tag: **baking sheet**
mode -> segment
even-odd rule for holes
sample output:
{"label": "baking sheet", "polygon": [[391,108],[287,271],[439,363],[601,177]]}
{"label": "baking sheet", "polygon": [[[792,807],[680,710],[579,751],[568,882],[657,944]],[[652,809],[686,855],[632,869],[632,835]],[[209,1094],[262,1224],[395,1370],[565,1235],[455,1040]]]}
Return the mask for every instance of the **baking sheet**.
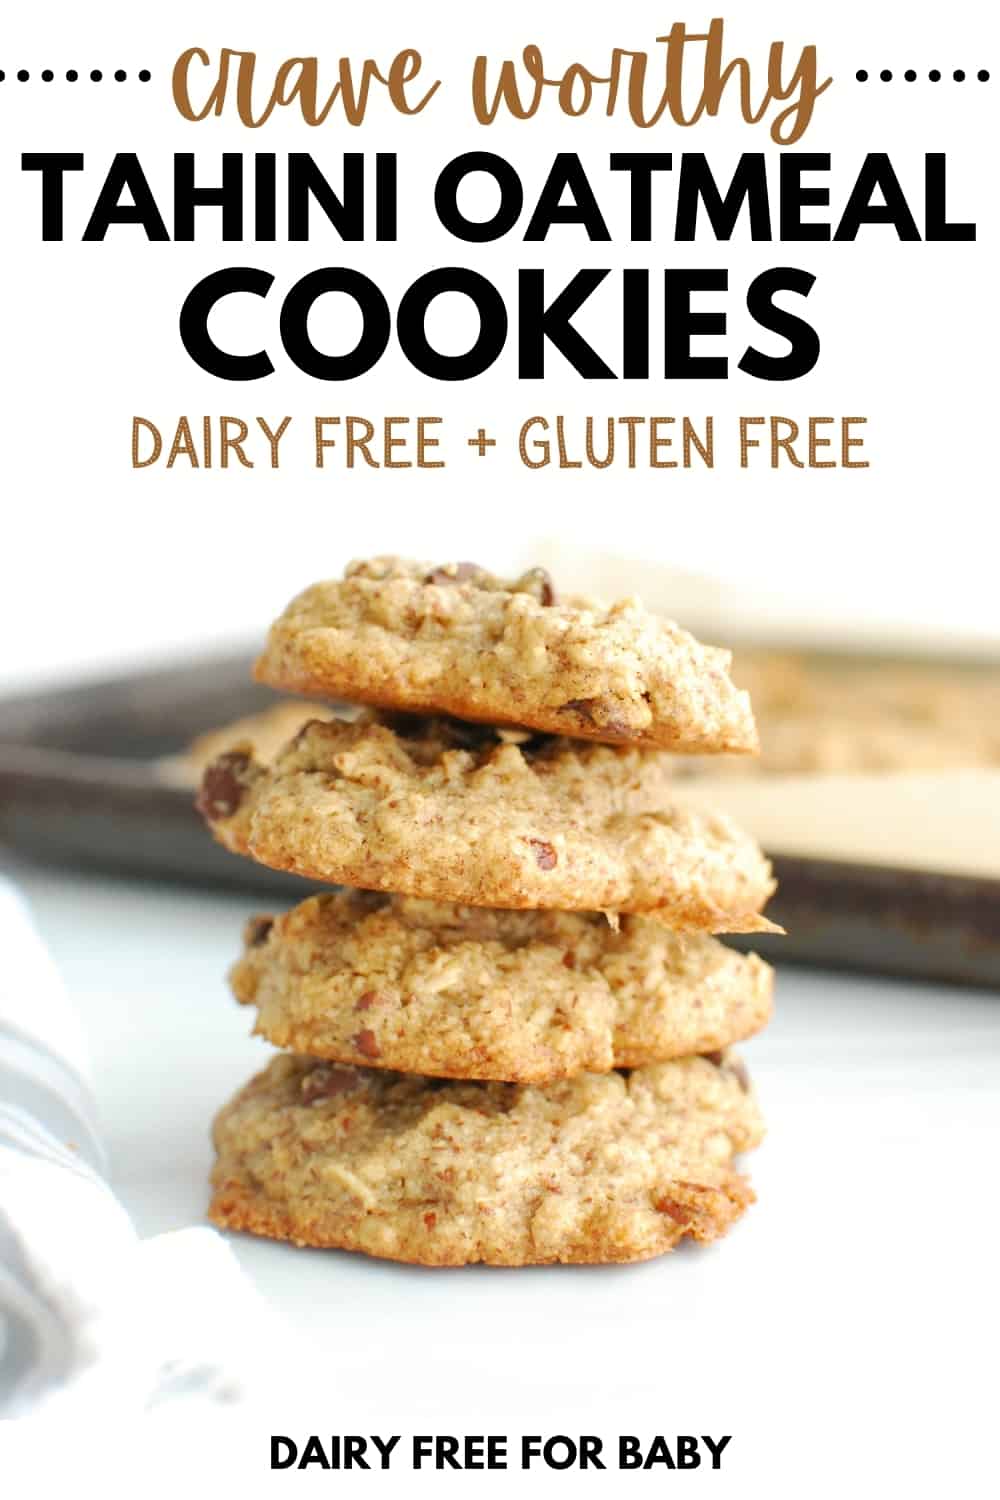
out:
{"label": "baking sheet", "polygon": [[[212,840],[193,807],[193,790],[166,781],[156,762],[176,753],[201,732],[273,705],[274,694],[250,681],[250,652],[204,662],[28,695],[0,703],[0,841],[24,855],[65,865],[244,890],[257,906],[300,899],[315,884],[232,855]],[[780,886],[768,913],[788,931],[784,938],[753,937],[752,946],[773,961],[792,961],[1000,987],[1000,880],[933,870],[883,866],[769,848]]]}

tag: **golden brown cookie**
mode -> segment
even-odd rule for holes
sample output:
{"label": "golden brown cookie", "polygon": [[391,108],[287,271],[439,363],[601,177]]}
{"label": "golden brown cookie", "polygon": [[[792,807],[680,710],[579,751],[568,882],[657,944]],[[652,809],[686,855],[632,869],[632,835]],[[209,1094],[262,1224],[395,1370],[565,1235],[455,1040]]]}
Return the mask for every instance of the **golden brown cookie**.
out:
{"label": "golden brown cookie", "polygon": [[754,1033],[769,1020],[773,976],[767,965],[701,934],[677,934],[642,916],[624,916],[616,932],[601,914],[525,911],[450,906],[366,892],[348,891],[313,896],[279,918],[254,918],[247,926],[244,953],[229,976],[236,999],[258,1008],[255,1030],[275,1045],[324,1059],[434,1076],[547,1083],[584,1071],[601,1072],[719,1050]]}
{"label": "golden brown cookie", "polygon": [[439,566],[382,557],[350,565],[343,579],[315,584],[292,601],[273,627],[255,672],[259,679],[281,690],[423,713],[445,713],[472,720],[523,725],[556,734],[698,752],[756,750],[757,737],[748,695],[735,687],[729,677],[730,653],[701,644],[678,626],[646,611],[636,599],[624,599],[609,607],[583,598],[559,599],[545,570],[533,569],[516,582],[505,582],[469,563]]}
{"label": "golden brown cookie", "polygon": [[366,713],[353,723],[312,723],[266,768],[241,749],[222,757],[206,770],[197,804],[220,842],[269,866],[323,881],[467,904],[502,907],[655,912],[667,926],[714,931],[761,930],[760,911],[773,889],[770,866],[754,842],[726,819],[665,802],[671,783],[670,758],[661,752],[590,744],[443,720]]}
{"label": "golden brown cookie", "polygon": [[339,1067],[301,1056],[279,1055],[223,1109],[213,1127],[217,1152],[210,1216],[217,1225],[319,1247],[338,1247],[425,1265],[621,1262],[647,1259],[670,1249],[686,1235],[705,1243],[723,1234],[754,1198],[748,1183],[733,1167],[733,1155],[759,1144],[764,1129],[742,1065],[727,1053],[717,1062],[696,1056],[623,1073],[586,1074],[546,1087],[433,1080],[380,1071]]}

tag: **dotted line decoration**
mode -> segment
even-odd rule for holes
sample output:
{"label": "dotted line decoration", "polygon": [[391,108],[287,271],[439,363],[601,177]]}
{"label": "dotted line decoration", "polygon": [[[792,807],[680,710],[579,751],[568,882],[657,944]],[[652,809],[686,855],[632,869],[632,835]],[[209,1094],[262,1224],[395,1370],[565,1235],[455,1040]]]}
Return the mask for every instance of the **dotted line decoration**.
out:
{"label": "dotted line decoration", "polygon": [[[927,74],[927,79],[933,83],[941,82],[943,75],[939,69],[931,69]],[[951,76],[954,82],[960,83],[966,81],[967,75],[966,71],[962,69],[955,69]],[[918,80],[918,72],[913,69],[908,69],[901,75],[906,82],[911,83]],[[880,81],[888,83],[892,81],[894,76],[890,69],[883,69],[877,74]],[[974,76],[980,82],[989,82],[991,76],[988,69],[979,69]],[[855,76],[857,81],[861,83],[867,82],[871,76],[867,69],[858,69]]]}
{"label": "dotted line decoration", "polygon": [[[121,83],[126,82],[129,76],[125,69],[118,69],[108,76],[102,70],[94,68],[87,76],[91,82],[99,83],[106,77],[113,77],[114,81]],[[59,77],[69,83],[76,83],[83,75],[76,69],[69,69]],[[43,69],[37,76],[43,83],[52,83],[58,77],[52,69]],[[31,80],[31,72],[23,68],[17,70],[15,75],[17,82],[26,83]],[[148,69],[141,69],[134,75],[140,83],[149,83],[152,75]],[[0,83],[4,82],[7,76],[4,70],[0,68]]]}

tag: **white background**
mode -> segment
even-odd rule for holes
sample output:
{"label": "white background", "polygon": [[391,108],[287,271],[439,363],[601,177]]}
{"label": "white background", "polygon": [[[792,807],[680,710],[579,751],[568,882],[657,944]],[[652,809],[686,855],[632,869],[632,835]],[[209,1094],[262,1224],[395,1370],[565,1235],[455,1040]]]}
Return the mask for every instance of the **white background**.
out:
{"label": "white background", "polygon": [[[189,3],[161,7],[111,6],[32,5],[5,27],[0,139],[4,218],[2,438],[5,512],[0,683],[85,671],[181,646],[254,637],[294,591],[355,555],[387,550],[512,564],[531,561],[542,538],[716,576],[761,591],[776,612],[920,626],[924,634],[996,639],[996,208],[988,148],[996,137],[998,85],[989,8],[963,0],[947,8],[883,3],[759,3],[727,16],[727,47],[763,64],[770,40],[818,46],[821,74],[835,77],[797,149],[832,152],[831,203],[843,205],[865,151],[889,151],[921,221],[923,153],[947,151],[952,217],[978,221],[977,244],[903,244],[879,226],[853,244],[750,244],[742,227],[730,245],[671,243],[672,178],[662,181],[654,244],[628,244],[625,184],[605,167],[611,150],[707,151],[722,180],[741,150],[779,150],[731,108],[687,131],[667,124],[644,132],[594,113],[572,122],[549,101],[535,120],[476,127],[467,95],[472,59],[481,51],[499,60],[535,40],[554,71],[578,59],[600,73],[614,44],[652,50],[676,14],[647,3],[573,9],[514,0],[499,7]],[[448,262],[482,269],[511,294],[517,266],[544,265],[556,290],[581,266],[729,266],[729,382],[584,382],[553,353],[544,388],[514,378],[514,337],[494,370],[468,385],[442,385],[414,373],[392,348],[369,377],[343,390],[298,375],[277,346],[277,306],[233,297],[229,321],[252,317],[239,348],[269,340],[278,370],[263,382],[230,386],[199,371],[183,350],[175,326],[184,295],[207,272],[242,261],[273,270],[278,291],[321,264],[358,264],[383,287],[391,303],[423,271]],[[195,150],[204,182],[217,179],[221,151],[311,151],[336,183],[342,150],[397,151],[402,189],[399,244],[341,244],[331,230],[306,245],[221,245],[216,210],[204,210],[195,244],[148,244],[135,226],[113,230],[104,244],[78,243],[111,155],[137,150],[169,224],[171,154]],[[720,431],[742,413],[867,415],[869,471],[741,471],[720,454],[717,471],[525,471],[515,456],[519,422],[535,414],[715,413]],[[262,64],[305,53],[334,63],[416,45],[442,87],[421,116],[401,119],[378,97],[363,128],[303,126],[290,109],[253,133],[230,121],[183,122],[168,94],[172,59],[193,45],[256,49]],[[529,206],[556,150],[582,153],[615,239],[592,246],[579,228],[555,228],[545,244],[524,246],[516,231],[490,247],[459,244],[435,224],[431,189],[441,165],[467,148],[500,152],[520,168]],[[140,413],[168,428],[179,414],[293,415],[280,471],[130,469],[131,416]],[[741,311],[743,290],[757,270],[788,262],[818,277],[804,308],[823,339],[819,366],[801,382],[767,386],[735,371],[750,321]],[[441,413],[448,418],[450,468],[432,472],[315,471],[308,428],[313,414]],[[87,171],[68,180],[66,242],[40,243],[38,177],[18,170],[23,150],[84,150]],[[582,326],[616,363],[614,285],[605,287]],[[79,83],[16,83],[20,65],[82,72]],[[501,445],[483,460],[464,440],[485,421]],[[116,66],[153,71],[151,84],[112,82]],[[899,74],[937,66],[945,80],[906,84]],[[642,588],[669,609],[670,586],[642,577]],[[711,17],[709,9],[682,13],[692,28]],[[993,82],[976,82],[976,68],[993,65]],[[85,77],[94,65],[107,75],[98,86]]]}
{"label": "white background", "polygon": [[[623,3],[602,11],[539,4],[333,7],[177,3],[168,7],[32,5],[0,37],[0,164],[4,211],[1,682],[11,686],[257,635],[291,592],[355,554],[388,550],[516,565],[563,538],[581,571],[588,551],[692,571],[771,598],[775,612],[996,642],[996,204],[991,163],[998,86],[973,80],[980,65],[1000,73],[994,25],[981,5],[758,4],[727,18],[729,45],[758,59],[771,39],[818,44],[821,70],[836,77],[799,148],[834,153],[833,203],[843,202],[865,150],[889,150],[919,214],[922,153],[947,150],[953,214],[979,221],[977,245],[901,245],[881,230],[852,245],[764,245],[628,246],[622,194],[601,167],[611,149],[706,150],[722,170],[743,150],[776,149],[731,115],[688,132],[545,116],[480,132],[470,122],[465,83],[474,54],[508,55],[530,40],[559,62],[586,61],[599,72],[612,45],[649,46],[674,17],[657,6]],[[625,1271],[432,1275],[241,1242],[240,1256],[329,1368],[328,1430],[734,1432],[728,1474],[664,1481],[745,1495],[926,1493],[949,1479],[964,1497],[994,1493],[984,1443],[995,1380],[995,1010],[988,997],[787,974],[775,1027],[749,1050],[772,1129],[753,1171],[763,1201],[726,1245]],[[758,269],[788,261],[818,275],[807,308],[824,341],[818,369],[794,386],[770,389],[743,377],[669,390],[657,382],[585,386],[555,358],[543,389],[517,384],[510,358],[469,387],[438,387],[390,356],[355,389],[324,389],[287,367],[257,386],[226,387],[193,367],[175,333],[179,304],[198,277],[240,259],[272,269],[282,286],[321,263],[359,264],[394,297],[423,270],[449,262],[481,267],[510,290],[517,265],[545,265],[557,287],[581,264],[729,266],[733,365],[743,347],[740,291]],[[119,1185],[144,1232],[198,1220],[203,1211],[209,1115],[262,1056],[222,989],[245,903],[36,876],[27,881],[43,926],[87,1019]],[[68,233],[78,237],[113,151],[138,150],[168,216],[170,154],[194,149],[208,181],[221,150],[310,150],[331,169],[342,149],[397,150],[405,189],[399,245],[226,246],[205,232],[195,245],[148,245],[129,229],[98,245],[39,243],[37,180],[18,171],[21,150],[84,150],[89,170],[68,192]],[[721,426],[743,411],[867,415],[869,471],[664,473],[523,471],[513,446],[519,421],[533,413],[715,413]],[[445,85],[422,117],[403,121],[376,103],[363,130],[305,128],[280,118],[252,136],[230,124],[185,125],[168,100],[171,59],[191,44],[255,48],[262,57],[388,55],[413,44]],[[140,413],[167,426],[180,412],[294,417],[344,413],[442,412],[453,435],[445,472],[318,474],[286,438],[282,471],[130,470],[130,419]],[[546,245],[457,246],[435,227],[429,195],[440,164],[474,146],[510,156],[532,192],[557,149],[582,152],[618,240],[609,248],[557,229]],[[152,84],[17,84],[17,67],[152,69]],[[660,1493],[662,1476],[551,1476],[545,1492]],[[854,83],[856,67],[967,69],[967,83]],[[513,1474],[432,1482],[458,1490],[532,1488]],[[505,445],[481,461],[463,438],[486,421]],[[614,350],[613,298],[589,328]],[[261,321],[275,343],[276,306]]]}

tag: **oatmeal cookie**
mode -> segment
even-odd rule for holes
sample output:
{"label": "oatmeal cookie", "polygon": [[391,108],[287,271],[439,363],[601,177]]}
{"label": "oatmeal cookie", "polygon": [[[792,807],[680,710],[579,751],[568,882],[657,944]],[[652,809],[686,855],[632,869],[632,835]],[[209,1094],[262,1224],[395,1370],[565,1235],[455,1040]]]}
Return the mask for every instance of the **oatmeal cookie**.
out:
{"label": "oatmeal cookie", "polygon": [[743,1066],[728,1052],[715,1060],[694,1056],[624,1073],[586,1074],[546,1087],[433,1080],[373,1070],[338,1067],[301,1056],[279,1055],[221,1111],[213,1129],[217,1151],[210,1216],[216,1225],[319,1247],[338,1247],[425,1265],[636,1262],[665,1252],[686,1236],[705,1243],[724,1233],[753,1199],[752,1189],[733,1166],[733,1155],[756,1145],[764,1134]]}
{"label": "oatmeal cookie", "polygon": [[322,881],[479,906],[654,912],[667,925],[686,930],[754,931],[768,926],[758,915],[773,889],[770,867],[755,842],[725,818],[669,804],[670,758],[662,752],[596,745],[477,725],[367,712],[352,723],[310,723],[267,768],[241,746],[220,758],[205,772],[197,805],[221,843],[266,865]]}
{"label": "oatmeal cookie", "polygon": [[643,916],[623,916],[616,931],[601,914],[502,910],[444,905],[358,890],[313,896],[282,916],[253,918],[246,928],[244,953],[229,975],[234,995],[257,1010],[255,1030],[275,1045],[323,1059],[435,1076],[547,1084],[582,1071],[605,1072],[723,1048],[758,1031],[770,1018],[773,976],[767,965],[701,934],[678,934]]}
{"label": "oatmeal cookie", "polygon": [[702,645],[680,627],[647,611],[637,599],[623,599],[610,606],[578,597],[559,598],[546,570],[535,568],[514,582],[504,582],[470,562],[435,566],[390,557],[350,564],[343,579],[317,583],[294,599],[273,626],[255,671],[258,679],[284,691],[424,713],[445,713],[472,720],[523,725],[551,733],[602,741],[641,744],[688,752],[755,752],[758,742],[748,695],[730,681],[730,652]]}

